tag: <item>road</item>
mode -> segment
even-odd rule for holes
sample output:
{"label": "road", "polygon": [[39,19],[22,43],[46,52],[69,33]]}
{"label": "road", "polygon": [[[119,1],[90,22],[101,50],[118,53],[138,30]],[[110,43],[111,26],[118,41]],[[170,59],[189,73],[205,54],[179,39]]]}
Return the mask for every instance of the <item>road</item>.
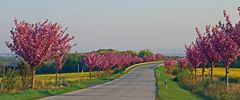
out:
{"label": "road", "polygon": [[143,65],[133,69],[133,70],[121,77],[112,81],[105,83],[101,85],[98,85],[84,89],[79,90],[59,95],[55,96],[53,96],[41,99],[42,100],[154,100],[156,95],[157,90],[156,87],[156,82],[154,74],[154,67],[158,66],[155,64],[150,64],[148,65]]}

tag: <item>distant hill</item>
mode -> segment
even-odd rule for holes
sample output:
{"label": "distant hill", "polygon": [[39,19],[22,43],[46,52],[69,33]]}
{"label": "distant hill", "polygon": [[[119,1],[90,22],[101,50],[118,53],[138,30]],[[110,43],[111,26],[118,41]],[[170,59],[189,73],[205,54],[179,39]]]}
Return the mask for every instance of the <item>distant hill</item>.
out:
{"label": "distant hill", "polygon": [[9,57],[9,58],[17,56],[15,54],[5,53],[0,53],[0,57]]}

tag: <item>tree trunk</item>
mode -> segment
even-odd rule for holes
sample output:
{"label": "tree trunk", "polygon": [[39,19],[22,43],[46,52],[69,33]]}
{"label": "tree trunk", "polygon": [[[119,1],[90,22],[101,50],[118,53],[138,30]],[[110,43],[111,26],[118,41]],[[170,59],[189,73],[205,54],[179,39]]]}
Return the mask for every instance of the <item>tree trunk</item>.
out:
{"label": "tree trunk", "polygon": [[58,82],[58,71],[56,71],[55,82],[56,85]]}
{"label": "tree trunk", "polygon": [[25,89],[27,85],[27,78],[25,77],[27,77],[25,73],[23,73],[25,74],[21,76],[22,82],[22,88]]}
{"label": "tree trunk", "polygon": [[78,63],[78,79],[80,83],[80,78],[81,80],[80,75],[80,68]]}
{"label": "tree trunk", "polygon": [[213,81],[213,63],[211,63],[210,75],[210,79],[212,83]]}
{"label": "tree trunk", "polygon": [[191,75],[193,75],[193,68],[189,69],[191,70]]}
{"label": "tree trunk", "polygon": [[196,69],[198,68],[194,68],[194,75],[195,81],[197,79],[197,75],[196,74],[197,70]]}
{"label": "tree trunk", "polygon": [[101,77],[101,73],[99,69],[98,72],[98,77]]}
{"label": "tree trunk", "polygon": [[34,89],[35,87],[35,77],[36,67],[31,67],[31,88]]}
{"label": "tree trunk", "polygon": [[91,69],[90,71],[89,69],[89,76],[91,80],[92,78]]}
{"label": "tree trunk", "polygon": [[226,87],[228,87],[229,83],[229,74],[228,76],[229,72],[229,69],[227,65],[226,67],[226,78],[225,83],[226,81]]}
{"label": "tree trunk", "polygon": [[205,64],[202,68],[202,79],[204,82],[205,78]]}

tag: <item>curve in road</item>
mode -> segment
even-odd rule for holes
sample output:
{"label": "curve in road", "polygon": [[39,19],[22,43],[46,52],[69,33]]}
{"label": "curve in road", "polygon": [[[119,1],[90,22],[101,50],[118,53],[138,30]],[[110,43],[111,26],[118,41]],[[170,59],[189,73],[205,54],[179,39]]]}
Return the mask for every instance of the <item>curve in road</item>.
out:
{"label": "curve in road", "polygon": [[59,95],[48,97],[41,99],[42,100],[154,100],[157,92],[156,83],[154,72],[154,67],[158,66],[156,65],[158,64],[151,64],[147,65],[142,65],[133,69],[133,70],[119,78],[109,82],[99,85],[71,92]]}

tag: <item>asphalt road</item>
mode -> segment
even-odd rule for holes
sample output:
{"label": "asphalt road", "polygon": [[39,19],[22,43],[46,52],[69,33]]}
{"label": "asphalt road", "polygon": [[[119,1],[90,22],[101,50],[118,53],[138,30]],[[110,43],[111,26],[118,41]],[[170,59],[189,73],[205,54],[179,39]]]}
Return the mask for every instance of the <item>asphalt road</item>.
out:
{"label": "asphalt road", "polygon": [[131,71],[123,76],[110,82],[105,83],[100,85],[98,85],[84,89],[79,90],[59,95],[55,96],[53,96],[41,99],[42,100],[154,100],[156,95],[157,90],[156,89],[156,81],[154,75],[154,67],[158,66],[155,64],[149,64],[151,65],[143,65],[136,68]]}

